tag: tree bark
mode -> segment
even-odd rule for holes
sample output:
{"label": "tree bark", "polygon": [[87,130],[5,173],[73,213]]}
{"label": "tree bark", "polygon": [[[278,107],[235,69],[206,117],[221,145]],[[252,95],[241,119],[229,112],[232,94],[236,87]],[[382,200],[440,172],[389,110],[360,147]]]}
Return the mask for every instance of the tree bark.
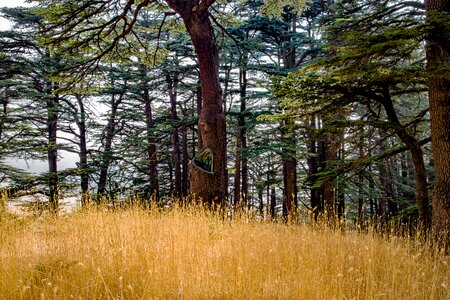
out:
{"label": "tree bark", "polygon": [[209,148],[213,155],[213,174],[209,174],[191,164],[190,167],[190,182],[191,192],[198,198],[209,204],[222,204],[226,201],[228,193],[227,191],[228,183],[226,163],[226,126],[224,113],[222,105],[222,91],[219,80],[219,57],[213,33],[213,29],[208,14],[208,8],[214,1],[206,0],[200,3],[194,0],[184,1],[178,1],[166,0],[170,7],[176,11],[181,17],[190,36],[197,56],[200,72],[200,79],[202,95],[202,107],[198,125],[200,140],[203,145],[202,149]]}
{"label": "tree bark", "polygon": [[[297,182],[297,162],[296,157],[294,133],[290,127],[294,123],[288,119],[283,122],[283,127],[281,131],[281,136],[282,142],[287,146],[282,148],[283,174],[283,181],[284,185],[283,196],[283,216],[285,219],[297,209],[297,195],[298,191]],[[283,43],[282,48],[282,55],[284,68],[289,70],[295,68],[296,62],[296,54],[295,47],[292,46],[292,41],[291,34],[296,32],[296,13],[287,13],[285,17],[285,21],[291,24],[290,29],[281,38]]]}
{"label": "tree bark", "polygon": [[432,197],[433,211],[432,220],[432,224],[435,240],[444,251],[448,252],[450,247],[450,137],[450,79],[448,75],[448,71],[438,71],[443,66],[450,64],[450,0],[426,0],[425,5],[428,23],[434,27],[432,29],[426,37],[426,48],[427,68],[429,72],[428,79],[428,87],[430,111],[432,139],[432,150],[435,167],[435,184]]}

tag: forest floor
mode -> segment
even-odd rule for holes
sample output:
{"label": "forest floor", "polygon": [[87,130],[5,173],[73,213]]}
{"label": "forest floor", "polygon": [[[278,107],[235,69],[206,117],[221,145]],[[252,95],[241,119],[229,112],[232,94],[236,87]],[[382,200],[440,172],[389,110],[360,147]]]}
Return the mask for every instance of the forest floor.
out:
{"label": "forest floor", "polygon": [[135,208],[121,209],[91,208],[55,217],[43,214],[39,216],[18,217],[0,210],[0,299],[397,299],[450,299],[450,257],[430,253],[429,248],[411,240],[396,237],[386,238],[373,233],[359,234],[353,231],[332,231],[321,226],[293,225],[253,220],[246,217],[235,217],[231,222],[200,208],[148,209]]}

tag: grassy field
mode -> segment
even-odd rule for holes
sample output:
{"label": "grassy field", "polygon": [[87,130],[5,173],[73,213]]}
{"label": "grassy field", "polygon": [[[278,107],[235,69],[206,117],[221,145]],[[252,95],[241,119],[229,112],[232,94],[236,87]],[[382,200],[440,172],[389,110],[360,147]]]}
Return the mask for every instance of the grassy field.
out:
{"label": "grassy field", "polygon": [[164,212],[134,208],[116,211],[92,209],[57,218],[45,217],[20,219],[2,214],[0,225],[0,299],[397,299],[449,299],[450,270],[448,257],[432,256],[422,248],[407,240],[392,238],[388,241],[373,234],[361,235],[354,232],[335,232],[319,228],[242,220],[224,221],[219,217],[210,215],[199,209],[176,209]]}

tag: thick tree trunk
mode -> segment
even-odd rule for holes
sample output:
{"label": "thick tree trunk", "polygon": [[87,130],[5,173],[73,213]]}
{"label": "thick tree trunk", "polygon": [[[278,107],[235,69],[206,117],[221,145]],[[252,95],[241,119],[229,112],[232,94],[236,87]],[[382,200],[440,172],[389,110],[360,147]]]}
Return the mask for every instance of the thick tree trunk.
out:
{"label": "thick tree trunk", "polygon": [[222,92],[219,80],[219,61],[218,50],[216,46],[211,23],[209,19],[207,10],[194,6],[195,2],[191,1],[187,4],[173,3],[169,3],[182,17],[195,49],[199,64],[202,95],[202,107],[198,125],[200,138],[201,142],[203,146],[201,150],[209,148],[213,155],[213,174],[208,173],[198,168],[192,164],[190,166],[190,182],[191,192],[197,197],[209,204],[222,204],[227,198],[227,191],[228,183],[226,163],[226,126],[224,114],[222,107]]}
{"label": "thick tree trunk", "polygon": [[433,209],[432,223],[434,236],[438,245],[443,249],[448,252],[450,247],[450,120],[450,79],[448,74],[439,69],[450,63],[450,0],[426,0],[425,5],[427,13],[427,19],[430,24],[434,26],[427,36],[426,54],[429,74],[428,80],[429,100],[431,121],[432,143],[433,158],[435,163],[435,184],[432,197]]}

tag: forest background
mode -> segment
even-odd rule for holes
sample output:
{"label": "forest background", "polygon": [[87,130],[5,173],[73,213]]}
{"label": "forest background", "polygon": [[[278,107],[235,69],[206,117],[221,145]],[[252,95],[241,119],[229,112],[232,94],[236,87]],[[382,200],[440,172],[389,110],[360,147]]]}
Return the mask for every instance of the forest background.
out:
{"label": "forest background", "polygon": [[[8,197],[39,193],[49,196],[50,208],[57,212],[59,200],[64,194],[77,192],[83,206],[92,201],[120,202],[137,194],[142,201],[167,202],[175,198],[191,201],[193,192],[208,204],[224,204],[256,213],[263,219],[326,220],[333,227],[341,224],[354,225],[361,229],[372,223],[383,230],[398,222],[427,232],[432,226],[439,242],[448,245],[449,211],[449,138],[448,17],[449,1],[311,1],[306,4],[298,1],[196,1],[181,2],[175,1],[30,1],[34,8],[2,8],[2,16],[12,22],[13,28],[0,32],[0,90],[1,96],[0,147],[2,184],[8,188]],[[48,172],[30,173],[10,163],[16,159],[47,160]],[[61,153],[74,153],[77,160],[71,168],[61,168]]]}

